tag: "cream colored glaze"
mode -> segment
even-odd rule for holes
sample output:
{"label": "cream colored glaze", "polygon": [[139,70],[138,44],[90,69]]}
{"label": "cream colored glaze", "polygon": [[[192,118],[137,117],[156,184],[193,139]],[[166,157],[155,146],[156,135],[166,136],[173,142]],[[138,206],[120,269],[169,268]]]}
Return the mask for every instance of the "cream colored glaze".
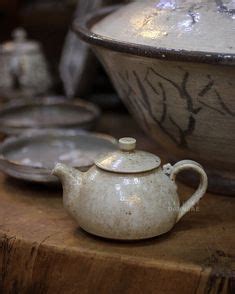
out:
{"label": "cream colored glaze", "polygon": [[181,50],[214,52],[225,53],[235,53],[235,40],[234,36],[235,24],[235,15],[233,10],[235,9],[235,1],[224,0],[222,8],[213,0],[158,0],[148,0],[146,1],[137,1],[128,5],[109,15],[96,24],[92,29],[94,33],[119,41],[130,43],[145,45],[149,45],[154,47]]}
{"label": "cream colored glaze", "polygon": [[160,158],[153,154],[147,152],[141,151],[135,151],[136,143],[136,139],[126,137],[119,140],[119,145],[120,151],[113,152],[109,153],[95,161],[96,166],[104,170],[109,171],[120,173],[135,173],[146,172],[157,168],[160,166],[161,162]]}
{"label": "cream colored glaze", "polygon": [[[82,228],[88,232],[102,237],[114,239],[131,240],[148,238],[160,235],[170,230],[180,218],[194,206],[205,193],[207,186],[207,177],[204,171],[200,165],[191,161],[185,161],[177,163],[173,168],[170,164],[165,166],[163,170],[159,168],[149,171],[138,173],[131,172],[127,173],[119,173],[106,171],[94,165],[87,173],[82,173],[74,169],[69,168],[62,164],[57,164],[53,172],[53,174],[59,177],[62,181],[64,193],[63,199],[65,207],[75,219]],[[201,182],[199,188],[191,198],[181,207],[177,193],[177,187],[175,183],[175,178],[178,172],[186,169],[192,169],[199,173],[201,177]],[[123,151],[122,157],[128,151]]]}

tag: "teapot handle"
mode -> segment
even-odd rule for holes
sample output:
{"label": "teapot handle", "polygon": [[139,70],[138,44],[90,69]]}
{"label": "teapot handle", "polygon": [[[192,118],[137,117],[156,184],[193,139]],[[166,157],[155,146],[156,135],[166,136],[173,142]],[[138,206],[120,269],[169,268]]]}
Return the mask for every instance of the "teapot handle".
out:
{"label": "teapot handle", "polygon": [[164,170],[169,174],[171,180],[175,181],[176,177],[178,173],[184,170],[190,169],[196,171],[200,176],[200,183],[198,188],[192,196],[180,207],[179,214],[178,214],[176,222],[178,222],[195,204],[203,197],[206,192],[208,184],[208,179],[206,174],[204,170],[200,164],[194,161],[188,160],[184,160],[177,163],[173,166],[169,164],[168,164],[164,166]]}

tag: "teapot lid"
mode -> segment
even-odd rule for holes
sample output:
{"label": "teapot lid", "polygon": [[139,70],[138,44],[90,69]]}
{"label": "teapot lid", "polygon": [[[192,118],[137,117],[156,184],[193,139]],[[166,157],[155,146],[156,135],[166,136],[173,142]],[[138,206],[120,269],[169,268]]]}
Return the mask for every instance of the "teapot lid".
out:
{"label": "teapot lid", "polygon": [[119,173],[137,173],[150,171],[154,169],[160,167],[161,161],[159,157],[153,154],[147,152],[141,151],[136,151],[136,141],[134,138],[130,138],[126,137],[119,140],[119,150],[108,154],[102,157],[95,161],[95,165],[100,168],[104,170]]}
{"label": "teapot lid", "polygon": [[40,45],[38,42],[29,40],[27,39],[27,35],[26,31],[22,28],[18,28],[14,30],[12,34],[13,40],[11,41],[6,42],[0,45],[0,53],[11,53],[17,51],[17,52],[28,53],[34,52],[40,50]]}
{"label": "teapot lid", "polygon": [[218,0],[149,0],[140,1],[133,1],[108,15],[98,22],[92,28],[92,32],[115,41],[122,42],[129,44],[145,45],[158,48],[162,48],[170,50],[180,50],[209,52],[215,52],[233,54],[235,49],[234,27],[235,17],[235,4],[234,0],[226,0],[222,1]]}

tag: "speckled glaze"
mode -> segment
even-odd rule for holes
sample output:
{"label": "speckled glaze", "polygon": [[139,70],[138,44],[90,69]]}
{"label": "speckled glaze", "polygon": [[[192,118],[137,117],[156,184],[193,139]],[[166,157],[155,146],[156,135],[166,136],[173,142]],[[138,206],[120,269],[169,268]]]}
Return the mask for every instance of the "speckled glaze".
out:
{"label": "speckled glaze", "polygon": [[[75,31],[86,41],[91,44],[95,52],[107,71],[117,91],[125,104],[144,130],[165,150],[166,156],[171,161],[181,160],[186,157],[201,162],[205,167],[209,177],[209,191],[235,196],[235,134],[234,130],[235,118],[235,105],[234,101],[235,89],[235,54],[234,47],[235,43],[234,32],[234,1],[199,1],[193,6],[191,1],[151,1],[134,3],[112,14],[117,8],[101,10],[90,16],[84,21],[77,20],[74,25]],[[148,37],[143,35],[144,30],[154,31],[161,20],[160,30],[167,31],[167,35]],[[200,13],[200,20],[186,27],[180,28],[179,24],[191,19],[195,13]],[[140,14],[139,20],[142,24],[138,30],[136,26],[127,26],[139,15],[130,13],[132,9]],[[222,23],[213,31],[211,26],[213,18],[213,23]],[[124,36],[123,30],[131,34],[123,40]],[[175,23],[173,27],[177,33],[170,27],[175,17]],[[220,40],[214,37],[218,29]],[[189,177],[188,182],[193,182],[193,178]],[[118,27],[117,22],[123,23]],[[106,25],[110,20],[110,26]],[[147,3],[144,10],[144,3]]]}
{"label": "speckled glaze", "polygon": [[[163,234],[170,230],[181,218],[185,214],[196,204],[205,193],[207,188],[207,177],[202,167],[195,162],[186,160],[178,163],[174,166],[167,164],[162,170],[157,159],[155,168],[150,168],[149,163],[149,158],[158,159],[155,155],[137,151],[133,149],[123,149],[119,153],[115,152],[105,156],[97,161],[100,166],[95,165],[89,171],[85,173],[69,168],[62,164],[57,164],[53,172],[53,174],[59,177],[63,185],[64,194],[63,198],[65,207],[83,229],[92,234],[107,238],[125,240],[133,240],[149,238]],[[177,187],[175,183],[175,178],[178,173],[186,169],[191,169],[199,173],[201,181],[199,187],[189,200],[180,207],[180,202],[177,193]],[[135,172],[137,165],[139,168],[139,172]],[[134,157],[130,161],[130,153]],[[135,171],[130,171],[133,165]]]}

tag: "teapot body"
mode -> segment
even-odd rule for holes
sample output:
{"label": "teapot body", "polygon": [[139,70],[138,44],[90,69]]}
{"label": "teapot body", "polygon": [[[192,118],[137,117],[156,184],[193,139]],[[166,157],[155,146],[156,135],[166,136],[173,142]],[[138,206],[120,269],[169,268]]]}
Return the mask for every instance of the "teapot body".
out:
{"label": "teapot body", "polygon": [[[64,192],[63,199],[65,207],[68,211],[76,220],[81,228],[90,233],[101,237],[122,240],[137,240],[149,238],[157,236],[167,232],[203,197],[206,191],[208,182],[206,174],[201,165],[196,162],[189,160],[184,160],[177,163],[173,166],[169,164],[164,165],[162,170],[160,158],[155,155],[145,152],[135,150],[136,139],[132,138],[121,138],[119,142],[120,151],[116,151],[105,155],[95,161],[95,165],[90,170],[83,174],[77,170],[58,163],[52,173],[61,179]],[[177,174],[186,170],[193,170],[199,174],[200,178],[200,182],[198,188],[188,200],[181,205],[177,193],[177,187],[175,181]]]}
{"label": "teapot body", "polygon": [[115,173],[104,171],[94,165],[84,176],[79,194],[80,195],[76,195],[76,189],[73,190],[75,194],[72,198],[74,199],[73,203],[69,202],[69,206],[65,204],[70,212],[73,211],[73,216],[77,221],[81,228],[92,234],[107,238],[126,240],[130,240],[150,238],[164,233],[168,231],[175,225],[180,205],[176,185],[160,168],[147,172],[133,174]]}

